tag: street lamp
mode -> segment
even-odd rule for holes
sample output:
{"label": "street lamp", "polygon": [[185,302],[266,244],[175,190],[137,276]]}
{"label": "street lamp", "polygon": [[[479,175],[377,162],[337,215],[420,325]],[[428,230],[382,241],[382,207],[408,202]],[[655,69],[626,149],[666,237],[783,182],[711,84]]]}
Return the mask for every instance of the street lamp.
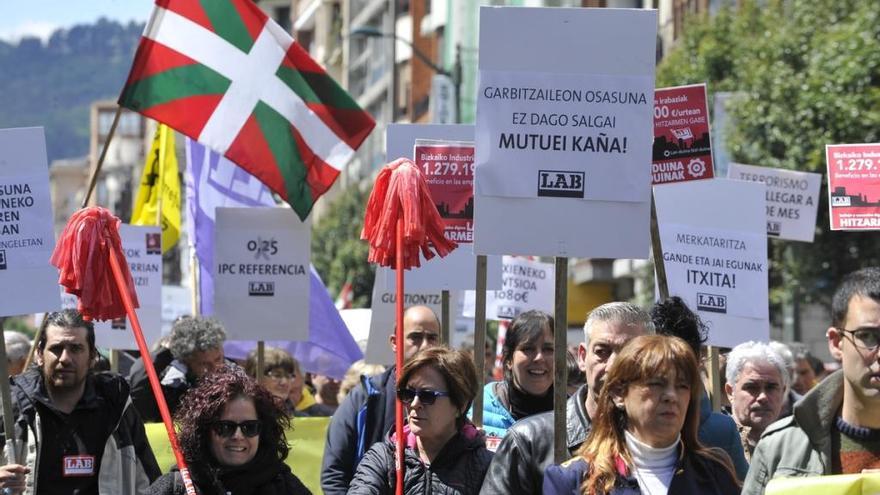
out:
{"label": "street lamp", "polygon": [[[454,66],[451,72],[439,66],[435,63],[426,55],[415,47],[412,42],[393,33],[389,33],[381,31],[377,28],[370,26],[360,26],[350,31],[348,36],[352,37],[359,36],[371,38],[393,38],[394,40],[402,42],[409,46],[413,54],[433,71],[437,74],[448,77],[453,83],[455,90],[455,98],[456,122],[460,122],[460,98],[462,73],[461,60],[461,49],[460,45],[456,45],[456,54]],[[396,77],[392,71],[392,78]],[[394,60],[391,65],[394,66]]]}

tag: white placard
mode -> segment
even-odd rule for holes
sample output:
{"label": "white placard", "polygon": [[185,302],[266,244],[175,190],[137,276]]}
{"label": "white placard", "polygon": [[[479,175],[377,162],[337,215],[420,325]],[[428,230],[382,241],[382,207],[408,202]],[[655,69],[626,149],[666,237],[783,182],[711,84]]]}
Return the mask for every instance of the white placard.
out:
{"label": "white placard", "polygon": [[[526,258],[508,256],[504,256],[502,267],[502,289],[487,291],[486,319],[513,319],[521,313],[530,310],[540,310],[552,315],[554,311],[555,289],[555,273],[553,264],[530,260]],[[463,316],[471,318],[475,316],[475,291],[466,291],[464,298]]]}
{"label": "white placard", "polygon": [[[372,297],[370,327],[365,358],[366,363],[388,365],[395,363],[395,357],[388,340],[394,330],[396,321],[396,294],[394,289],[383,284],[387,277],[386,272],[390,272],[393,276],[393,270],[382,267],[377,267]],[[406,287],[407,279],[404,283],[406,290],[404,308],[417,305],[429,306],[440,320],[441,314],[441,290],[426,291],[420,290],[411,291]],[[453,293],[450,297],[450,308],[454,308],[454,300]]]}
{"label": "white placard", "polygon": [[306,341],[309,337],[309,291],[310,225],[299,220],[294,211],[288,208],[216,208],[214,272],[214,315],[224,323],[228,340],[273,340]]}
{"label": "white placard", "polygon": [[[470,289],[475,288],[476,260],[471,244],[465,244],[458,247],[444,258],[436,257],[427,261],[421,256],[421,267],[406,271],[405,287],[409,290],[447,290]],[[386,144],[389,160],[405,157],[412,159],[414,145],[417,139],[424,139],[454,141],[473,141],[474,125],[452,125],[392,124],[387,127]],[[500,288],[501,278],[501,256],[488,256],[487,261],[487,288]],[[395,288],[393,270],[387,270],[388,275],[385,281],[387,287]]]}
{"label": "white placard", "polygon": [[730,162],[727,176],[731,179],[759,182],[766,185],[766,229],[768,237],[809,242],[813,242],[815,233],[819,192],[822,179],[821,174],[740,164]]}
{"label": "white placard", "polygon": [[476,131],[477,152],[476,159],[477,188],[482,195],[528,198],[563,197],[597,200],[642,202],[649,194],[651,182],[645,178],[650,174],[651,135],[645,131],[645,123],[653,120],[653,75],[632,76],[589,74],[565,74],[529,71],[481,70]]}
{"label": "white placard", "polygon": [[43,127],[0,129],[0,286],[5,288],[3,297],[0,297],[0,316],[8,316],[58,310],[61,306],[58,290],[58,270],[48,263],[56,244],[52,225],[54,220],[50,194],[48,169]]}
{"label": "white placard", "polygon": [[[651,109],[656,51],[657,11],[629,9],[584,9],[481,7],[480,15],[479,70],[490,78],[482,81],[478,90],[474,251],[478,254],[510,254],[610,258],[647,258],[649,243],[652,118]],[[609,77],[628,87],[630,82],[649,82],[644,91],[645,103],[615,105],[622,108],[645,108],[644,121],[639,124],[628,118],[616,121],[613,127],[589,129],[620,139],[625,135],[627,153],[556,151],[522,152],[524,163],[504,164],[532,175],[533,193],[528,197],[508,197],[492,196],[485,193],[481,168],[498,149],[500,137],[488,121],[501,119],[486,107],[485,88],[500,75],[532,73],[538,81],[553,81],[558,86],[563,79],[594,81]],[[534,171],[536,164],[543,170],[569,170],[576,157],[587,170],[593,170],[598,156],[612,156],[620,168],[620,183],[636,182],[625,191],[597,190],[593,172],[584,175],[585,199],[595,192],[591,202],[569,197],[536,197],[538,186],[545,179]],[[588,115],[599,118],[601,112],[588,103],[567,103],[562,110],[545,98],[539,103],[552,103],[556,113]],[[554,175],[547,175],[546,191],[571,191],[577,180],[564,173],[562,181]],[[573,137],[587,135],[583,130],[566,127],[567,147],[571,150]],[[560,126],[541,126],[543,135],[562,134]],[[570,89],[586,91],[594,91],[594,87],[576,86]],[[513,126],[514,115],[509,113],[505,127]],[[606,171],[609,165],[603,159],[601,167]],[[523,33],[540,33],[540,36],[527,36]]]}
{"label": "white placard", "polygon": [[679,296],[709,327],[708,345],[731,347],[749,340],[768,341],[769,335],[767,244],[765,206],[765,185],[757,183],[720,179],[662,185],[654,189],[664,259],[670,296]]}
{"label": "white placard", "polygon": [[192,315],[193,311],[192,304],[192,289],[187,287],[163,285],[161,290],[162,304],[162,326],[161,331],[162,335],[166,335],[170,330],[177,318],[186,315]]}
{"label": "white placard", "polygon": [[[123,251],[127,260],[140,306],[135,310],[148,347],[152,345],[160,338],[162,325],[162,276],[161,229],[157,226],[134,226],[122,223],[119,230]],[[121,350],[139,349],[127,316],[115,320],[95,321],[96,345],[101,348]]]}

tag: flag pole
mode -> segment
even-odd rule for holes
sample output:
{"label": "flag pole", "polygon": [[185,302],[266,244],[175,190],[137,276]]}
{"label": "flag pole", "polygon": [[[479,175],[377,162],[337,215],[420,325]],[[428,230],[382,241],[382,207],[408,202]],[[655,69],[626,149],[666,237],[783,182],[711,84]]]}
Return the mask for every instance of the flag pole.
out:
{"label": "flag pole", "polygon": [[483,424],[483,387],[485,379],[485,358],[486,324],[487,255],[477,255],[476,260],[475,306],[474,351],[474,359],[478,374],[478,392],[474,399],[472,421],[477,428],[481,428]]}
{"label": "flag pole", "polygon": [[567,368],[567,305],[568,257],[555,257],[555,299],[554,318],[555,322],[554,335],[554,356],[555,362],[554,389],[554,463],[561,463],[569,457],[566,439]]}
{"label": "flag pole", "polygon": [[[395,327],[396,357],[396,374],[398,378],[404,365],[403,345],[404,341],[403,320],[405,291],[404,290],[404,263],[403,220],[402,216],[396,221],[396,267],[396,323]],[[395,464],[396,472],[396,495],[403,495],[404,459],[405,440],[403,433],[403,424],[404,418],[402,402],[396,396],[395,401],[395,431],[397,439]]]}
{"label": "flag pole", "polygon": [[[19,459],[19,452],[16,437],[14,433],[14,419],[13,415],[10,380],[6,377],[9,377],[8,360],[5,342],[5,337],[0,340],[0,379],[0,398],[2,398],[3,426],[6,433],[6,440],[4,448],[5,455],[8,463],[20,464]],[[0,329],[3,329],[3,324],[7,317],[0,317]]]}
{"label": "flag pole", "polygon": [[103,144],[103,148],[95,168],[92,172],[87,190],[82,201],[81,208],[85,208],[88,204],[92,193],[96,185],[97,180],[104,161],[111,141],[114,135],[123,108],[117,104],[117,109],[106,139]]}

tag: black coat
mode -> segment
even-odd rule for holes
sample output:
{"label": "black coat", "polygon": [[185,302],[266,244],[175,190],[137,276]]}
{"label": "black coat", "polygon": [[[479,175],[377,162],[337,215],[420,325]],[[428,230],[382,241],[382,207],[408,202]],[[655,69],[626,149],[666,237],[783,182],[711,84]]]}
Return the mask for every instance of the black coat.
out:
{"label": "black coat", "polygon": [[[245,493],[257,495],[311,495],[310,491],[290,470],[288,466],[282,464],[278,469],[276,474],[266,481],[256,480],[246,486],[249,490]],[[186,491],[179,471],[175,467],[172,471],[162,476],[153,483],[150,488],[150,495],[185,495]],[[225,489],[206,482],[199,483],[195,483],[197,492],[201,495],[226,495]],[[232,495],[238,495],[241,491],[232,491]],[[247,472],[240,475],[247,478]]]}
{"label": "black coat", "polygon": [[[484,437],[480,434],[468,440],[460,432],[447,442],[432,464],[428,465],[423,463],[414,449],[409,448],[405,449],[404,495],[463,495],[478,494],[492,457],[491,453],[486,449]],[[358,466],[347,495],[389,495],[395,492],[396,473],[394,463],[395,447],[390,438],[383,442],[374,444],[364,457]]]}

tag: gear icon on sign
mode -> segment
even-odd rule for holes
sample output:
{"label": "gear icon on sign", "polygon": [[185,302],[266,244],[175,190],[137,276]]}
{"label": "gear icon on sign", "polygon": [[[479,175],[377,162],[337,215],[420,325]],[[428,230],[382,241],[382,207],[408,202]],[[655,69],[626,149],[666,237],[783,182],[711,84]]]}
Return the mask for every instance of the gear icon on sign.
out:
{"label": "gear icon on sign", "polygon": [[692,177],[702,177],[705,173],[707,169],[705,162],[699,158],[695,158],[689,161],[687,168],[689,173]]}

